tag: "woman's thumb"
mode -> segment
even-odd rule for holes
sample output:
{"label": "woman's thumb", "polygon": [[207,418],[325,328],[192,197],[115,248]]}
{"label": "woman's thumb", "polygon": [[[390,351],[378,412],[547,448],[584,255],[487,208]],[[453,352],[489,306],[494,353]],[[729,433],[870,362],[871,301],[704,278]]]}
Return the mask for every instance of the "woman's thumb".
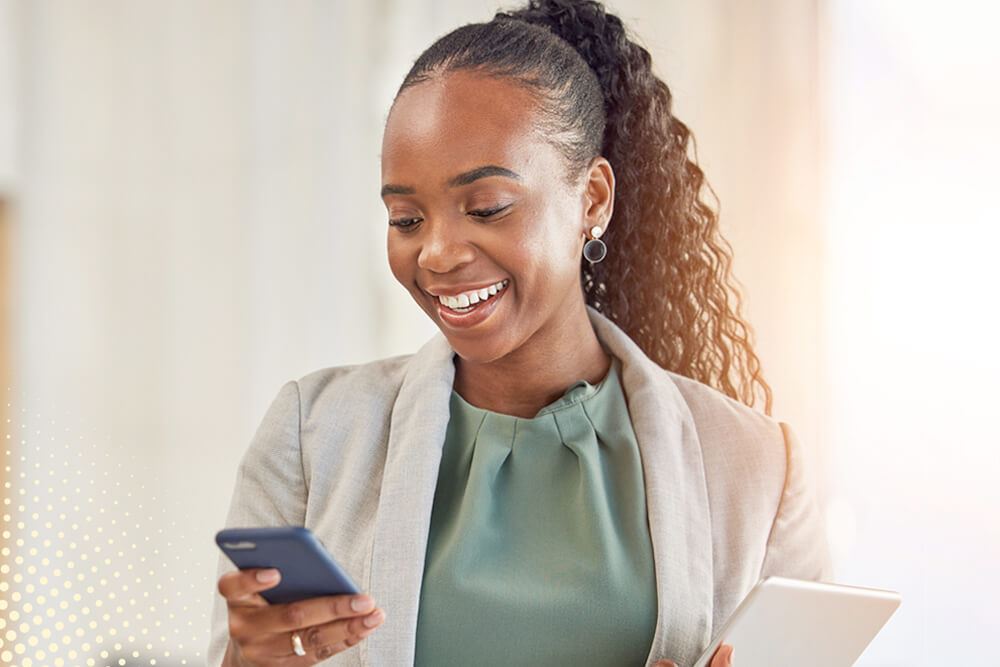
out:
{"label": "woman's thumb", "polygon": [[661,660],[655,663],[654,667],[677,667],[676,663],[670,660]]}

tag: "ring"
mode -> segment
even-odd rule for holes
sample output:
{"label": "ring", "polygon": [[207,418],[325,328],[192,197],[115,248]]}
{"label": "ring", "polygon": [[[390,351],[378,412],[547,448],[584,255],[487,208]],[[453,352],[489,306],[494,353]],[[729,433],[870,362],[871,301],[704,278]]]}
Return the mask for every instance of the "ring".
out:
{"label": "ring", "polygon": [[305,656],[306,652],[303,646],[301,638],[298,632],[293,632],[291,638],[293,649],[296,655],[301,656]]}

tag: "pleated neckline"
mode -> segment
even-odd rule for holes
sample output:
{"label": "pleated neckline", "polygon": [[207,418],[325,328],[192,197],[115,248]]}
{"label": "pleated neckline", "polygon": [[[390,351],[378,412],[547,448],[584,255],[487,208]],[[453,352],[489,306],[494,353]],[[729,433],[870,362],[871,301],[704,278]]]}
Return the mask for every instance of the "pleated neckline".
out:
{"label": "pleated neckline", "polygon": [[540,409],[534,417],[528,418],[490,410],[476,406],[468,402],[453,388],[451,394],[452,409],[459,409],[469,417],[480,423],[486,416],[490,417],[491,422],[525,426],[544,420],[550,415],[601,396],[604,389],[617,380],[619,376],[620,360],[612,355],[612,363],[604,378],[595,384],[582,379],[578,380],[568,387],[560,397]]}

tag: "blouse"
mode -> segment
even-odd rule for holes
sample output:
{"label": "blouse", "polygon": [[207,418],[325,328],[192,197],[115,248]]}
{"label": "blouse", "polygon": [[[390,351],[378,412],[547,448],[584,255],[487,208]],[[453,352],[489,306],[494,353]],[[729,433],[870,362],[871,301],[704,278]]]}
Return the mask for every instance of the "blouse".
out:
{"label": "blouse", "polygon": [[657,622],[657,597],[652,547],[648,526],[642,464],[620,380],[620,360],[613,356],[608,374],[595,386],[581,378],[531,419],[490,411],[470,404],[453,389],[450,400],[450,415],[434,497],[420,596],[415,647],[416,667],[481,665],[620,666],[646,664]]}

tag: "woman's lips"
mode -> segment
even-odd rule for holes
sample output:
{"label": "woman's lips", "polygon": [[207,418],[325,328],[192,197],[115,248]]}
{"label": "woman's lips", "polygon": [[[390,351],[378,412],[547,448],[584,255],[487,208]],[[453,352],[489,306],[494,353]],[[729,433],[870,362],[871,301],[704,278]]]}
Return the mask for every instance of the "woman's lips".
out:
{"label": "woman's lips", "polygon": [[477,325],[487,319],[496,309],[512,285],[508,283],[506,287],[484,302],[480,302],[471,310],[465,313],[458,313],[441,304],[439,299],[431,295],[437,306],[439,318],[452,329],[466,329]]}

